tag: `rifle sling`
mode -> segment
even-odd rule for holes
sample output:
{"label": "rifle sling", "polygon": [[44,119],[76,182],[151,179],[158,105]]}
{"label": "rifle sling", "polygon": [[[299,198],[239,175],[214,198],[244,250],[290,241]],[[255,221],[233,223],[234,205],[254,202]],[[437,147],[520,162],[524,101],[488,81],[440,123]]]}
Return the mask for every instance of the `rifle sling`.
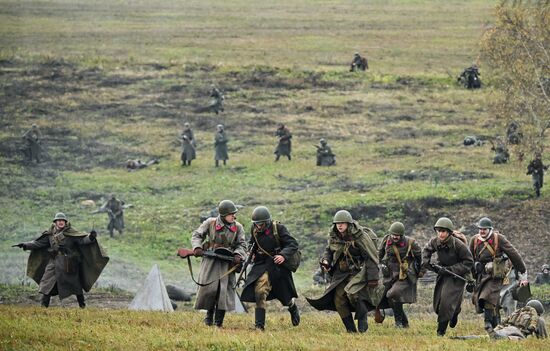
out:
{"label": "rifle sling", "polygon": [[190,256],[187,256],[187,260],[190,273],[192,279],[194,283],[202,287],[207,286],[217,281],[218,281],[232,273],[236,270],[238,266],[236,264],[218,278],[210,281],[207,283],[200,283],[196,281],[193,275],[192,265],[191,263]]}

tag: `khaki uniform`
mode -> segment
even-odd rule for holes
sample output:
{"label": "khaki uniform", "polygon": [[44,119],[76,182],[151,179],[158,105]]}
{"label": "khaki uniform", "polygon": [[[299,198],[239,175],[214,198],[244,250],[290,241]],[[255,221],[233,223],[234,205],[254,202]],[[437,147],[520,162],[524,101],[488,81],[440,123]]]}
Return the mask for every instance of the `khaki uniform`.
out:
{"label": "khaki uniform", "polygon": [[543,318],[538,316],[538,314],[534,308],[529,306],[526,306],[515,311],[509,316],[507,317],[494,329],[495,337],[500,338],[507,338],[515,340],[527,338],[529,335],[533,335],[539,338],[548,338],[548,334],[545,326],[545,322]]}

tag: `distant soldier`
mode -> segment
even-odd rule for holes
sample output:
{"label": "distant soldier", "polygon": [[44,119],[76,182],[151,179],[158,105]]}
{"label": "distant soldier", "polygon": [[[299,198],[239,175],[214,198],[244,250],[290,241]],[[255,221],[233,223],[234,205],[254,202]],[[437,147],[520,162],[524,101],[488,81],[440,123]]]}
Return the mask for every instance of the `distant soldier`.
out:
{"label": "distant soldier", "polygon": [[[454,328],[457,324],[463,298],[464,288],[466,284],[466,277],[473,267],[473,258],[465,243],[453,234],[454,225],[450,219],[445,217],[440,217],[434,226],[434,230],[437,236],[429,241],[422,250],[422,263],[421,274],[427,270],[432,270],[438,274],[434,291],[433,302],[433,308],[438,317],[437,336],[444,336],[448,326]],[[436,264],[431,263],[431,259],[434,253],[437,254],[437,259]]]}
{"label": "distant soldier", "polygon": [[481,83],[479,69],[475,64],[465,69],[457,78],[457,82],[461,84],[468,89],[477,89],[481,87]]}
{"label": "distant soldier", "polygon": [[223,161],[223,165],[226,165],[226,161],[228,160],[228,148],[227,146],[228,138],[224,130],[224,126],[220,124],[217,127],[217,131],[215,137],[214,143],[215,151],[215,166],[218,167],[219,165],[219,160]]}
{"label": "distant soldier", "polygon": [[255,302],[256,306],[255,313],[255,328],[261,330],[265,329],[266,301],[274,299],[278,299],[283,306],[288,306],[292,325],[297,326],[300,322],[299,310],[293,299],[298,297],[294,283],[291,270],[285,265],[298,250],[298,243],[291,235],[285,226],[272,220],[269,210],[263,206],[257,206],[252,213],[252,226],[249,247],[255,247],[251,252],[253,265],[246,279],[241,297],[242,301],[249,302]]}
{"label": "distant soldier", "polygon": [[32,162],[34,159],[38,164],[40,161],[41,147],[41,143],[42,135],[39,128],[36,124],[32,124],[31,128],[24,133],[22,137],[27,143],[25,150],[25,154],[28,161]]}
{"label": "distant soldier", "polygon": [[124,226],[124,212],[123,214],[124,206],[124,201],[117,199],[114,194],[111,194],[107,202],[102,205],[99,212],[106,212],[109,218],[108,229],[111,238],[113,237],[113,233],[115,229],[120,233],[118,234],[123,234]]}
{"label": "distant soldier", "polygon": [[224,251],[230,256],[234,257],[233,262],[205,256],[201,262],[199,277],[198,281],[199,285],[194,308],[198,310],[207,310],[204,322],[207,326],[213,326],[222,327],[226,311],[231,311],[235,309],[235,300],[236,296],[235,287],[236,280],[234,271],[246,256],[246,249],[245,236],[243,226],[236,219],[237,208],[231,200],[224,200],[219,203],[218,208],[219,215],[206,220],[193,232],[191,242],[195,257],[203,256],[203,250]]}
{"label": "distant soldier", "polygon": [[181,156],[182,166],[189,166],[191,165],[191,161],[196,158],[196,155],[195,148],[190,141],[187,135],[183,135],[181,140],[182,144],[182,151]]}
{"label": "distant soldier", "polygon": [[385,295],[378,307],[379,309],[392,308],[395,320],[395,326],[398,328],[408,328],[409,324],[408,319],[403,308],[403,303],[415,303],[417,296],[417,280],[420,270],[422,258],[422,251],[420,246],[414,239],[404,235],[405,227],[401,222],[395,222],[390,227],[387,235],[383,238],[378,251],[379,259],[384,265],[382,269],[384,277]]}
{"label": "distant soldier", "polygon": [[506,237],[494,230],[492,222],[489,218],[485,217],[480,219],[477,225],[479,232],[470,240],[469,249],[473,256],[474,260],[474,276],[476,279],[476,283],[472,297],[472,301],[478,314],[484,313],[484,327],[487,332],[491,332],[499,323],[499,310],[500,292],[503,287],[503,281],[507,274],[506,260],[510,260],[514,268],[520,275],[520,281],[519,286],[528,285],[526,268],[525,264],[518,252]]}
{"label": "distant soldier", "polygon": [[187,136],[187,138],[193,147],[196,148],[196,141],[195,139],[193,130],[191,128],[189,123],[187,121],[184,125],[184,128],[181,134],[182,139],[184,137],[182,136]]}
{"label": "distant soldier", "polygon": [[59,295],[60,300],[75,294],[80,308],[86,307],[83,291],[89,291],[99,276],[109,259],[96,241],[97,234],[93,229],[89,234],[78,231],[72,227],[65,214],[60,212],[55,215],[52,226],[35,240],[14,245],[25,250],[31,250],[27,267],[27,275],[39,284],[42,307],[49,307],[51,296]]}
{"label": "distant soldier", "polygon": [[[367,312],[379,304],[384,290],[378,280],[379,270],[378,265],[377,238],[373,231],[360,225],[354,220],[348,211],[340,210],[335,215],[329,233],[328,244],[320,261],[321,268],[328,272],[331,276],[331,282],[320,298],[314,299],[306,298],[309,303],[318,310],[330,310],[337,311],[348,333],[354,333],[358,331],[362,333],[367,331],[368,327]],[[358,322],[356,328],[352,312],[355,311],[355,318]]]}
{"label": "distant soldier", "polygon": [[494,143],[491,149],[495,152],[495,155],[493,159],[493,164],[504,164],[508,162],[510,157],[510,155],[508,149],[506,145],[500,137],[496,137],[496,146]]}
{"label": "distant soldier", "polygon": [[290,161],[291,159],[291,143],[292,135],[288,128],[287,129],[283,123],[279,123],[277,130],[275,135],[279,138],[279,142],[277,147],[274,153],[275,153],[276,157],[275,161],[279,160],[280,156],[287,156]]}
{"label": "distant soldier", "polygon": [[533,186],[535,191],[536,197],[540,197],[540,190],[543,186],[544,171],[550,167],[548,165],[544,165],[542,161],[541,154],[540,152],[536,152],[535,157],[529,164],[527,168],[527,175],[531,175],[532,177]]}
{"label": "distant soldier", "polygon": [[218,88],[213,85],[211,85],[211,89],[209,95],[212,99],[210,105],[214,112],[217,114],[221,111],[222,112],[224,112],[224,99],[225,99],[223,94]]}
{"label": "distant soldier", "polygon": [[317,268],[312,276],[313,284],[318,285],[325,285],[329,283],[330,283],[330,277],[328,273],[322,269],[321,268]]}
{"label": "distant soldier", "polygon": [[508,124],[506,132],[507,136],[508,143],[513,144],[511,145],[516,145],[520,143],[523,137],[523,133],[520,131],[519,124],[515,121],[513,121]]}
{"label": "distant soldier", "polygon": [[542,271],[541,273],[537,273],[534,284],[550,284],[550,265],[546,264],[545,263],[542,267]]}
{"label": "distant soldier", "polygon": [[154,164],[158,164],[160,162],[156,159],[153,159],[145,163],[138,159],[128,159],[126,162],[126,168],[129,172],[138,170],[149,167],[150,166]]}
{"label": "distant soldier", "polygon": [[361,57],[359,53],[360,52],[355,52],[354,56],[351,63],[350,72],[354,71],[359,70],[363,71],[368,70],[368,62],[366,57]]}
{"label": "distant soldier", "polygon": [[330,166],[335,165],[335,155],[333,154],[331,149],[325,139],[321,138],[320,141],[320,146],[316,146],[317,150],[317,161],[316,165],[319,166]]}
{"label": "distant soldier", "polygon": [[463,145],[466,146],[482,146],[484,143],[484,141],[476,136],[466,136],[463,141]]}

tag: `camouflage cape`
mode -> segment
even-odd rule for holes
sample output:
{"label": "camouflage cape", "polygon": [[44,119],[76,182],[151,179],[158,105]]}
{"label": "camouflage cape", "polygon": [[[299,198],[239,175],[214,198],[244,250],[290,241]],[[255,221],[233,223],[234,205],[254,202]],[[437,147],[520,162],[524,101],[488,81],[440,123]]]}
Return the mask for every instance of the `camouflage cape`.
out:
{"label": "camouflage cape", "polygon": [[[93,285],[97,280],[109,260],[108,256],[97,240],[89,245],[84,245],[79,247],[81,255],[80,274],[80,278],[83,289],[87,292],[91,289]],[[28,260],[27,267],[27,275],[39,285],[44,273],[47,265],[50,259],[51,255],[46,247],[41,249],[31,250]],[[88,234],[80,232],[70,227],[62,233],[66,236],[80,237]],[[50,235],[53,229],[53,224],[49,231],[45,231],[35,240],[39,240],[45,236]]]}
{"label": "camouflage cape", "polygon": [[[355,221],[349,225],[349,230],[356,245],[367,257],[360,271],[352,277],[350,281],[346,284],[345,290],[351,300],[356,302],[361,301],[366,301],[370,310],[379,304],[384,292],[384,286],[380,284],[376,287],[367,287],[368,280],[378,280],[378,252],[376,247],[377,239],[376,235],[371,229],[360,226],[358,222]],[[341,279],[334,278],[321,297],[316,299],[310,298],[306,298],[309,303],[318,310],[336,310],[333,299],[333,293],[336,287],[344,280],[346,276]],[[336,225],[332,225],[330,232],[330,236],[328,246],[334,253],[332,258],[332,262],[336,262],[343,254],[345,244],[337,235]],[[372,264],[366,262],[371,260]]]}

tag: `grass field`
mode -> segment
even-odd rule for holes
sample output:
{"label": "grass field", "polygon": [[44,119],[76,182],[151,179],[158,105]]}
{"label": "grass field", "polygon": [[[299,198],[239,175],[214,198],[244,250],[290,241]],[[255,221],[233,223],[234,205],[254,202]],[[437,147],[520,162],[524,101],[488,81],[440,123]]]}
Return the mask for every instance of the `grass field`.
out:
{"label": "grass field", "polygon": [[[475,234],[475,221],[488,214],[523,254],[532,273],[548,258],[550,214],[547,194],[534,200],[524,163],[513,156],[510,164],[493,166],[490,145],[468,148],[461,145],[465,135],[502,136],[505,125],[488,111],[487,103],[496,91],[490,72],[480,61],[484,89],[472,92],[455,85],[455,77],[478,58],[478,39],[491,23],[494,1],[225,1],[0,1],[0,216],[4,225],[0,235],[0,283],[30,284],[24,276],[26,254],[9,246],[30,239],[46,229],[55,213],[63,210],[80,230],[100,229],[100,241],[112,257],[98,285],[136,291],[153,263],[160,265],[165,281],[194,289],[183,262],[174,256],[177,248],[189,244],[191,231],[199,225],[199,216],[227,197],[244,206],[238,218],[248,229],[251,210],[259,204],[269,206],[274,218],[283,222],[299,240],[306,261],[296,276],[298,289],[307,289],[334,212],[343,207],[381,236],[393,221],[400,220],[423,245],[432,234],[432,226],[439,216],[447,215],[468,235]],[[220,348],[246,348],[248,319],[236,317],[236,328],[206,336],[203,344],[189,327],[177,342],[155,340],[145,348],[200,348],[212,340],[220,340]],[[127,231],[122,237],[108,238],[105,215],[91,215],[92,208],[81,207],[81,201],[92,199],[99,205],[111,191],[134,206],[126,211]],[[24,162],[21,135],[33,123],[40,125],[49,159],[39,165]],[[194,127],[198,157],[190,168],[181,168],[176,138],[187,120]],[[293,134],[293,161],[273,162],[276,122],[284,122]],[[29,317],[14,319],[5,316],[36,314],[36,310],[3,308],[1,315],[14,334],[6,348],[26,349],[21,333]],[[223,123],[230,137],[228,167],[213,168],[213,138],[216,124]],[[226,95],[226,111],[218,115],[195,112],[208,102],[208,88],[214,82]],[[337,167],[315,168],[315,145],[321,137],[326,138],[337,156]],[[304,329],[288,331],[281,326],[274,338],[283,340],[292,348],[323,348],[313,334],[304,343],[291,335]],[[123,167],[128,158],[150,159],[159,158],[161,164],[130,174]],[[370,68],[366,73],[348,73],[348,65],[355,50],[368,56]],[[410,349],[455,347],[432,337],[432,327],[418,330],[427,337]],[[159,319],[145,335],[154,335],[166,316],[116,312],[113,318]],[[51,317],[60,318],[56,313],[102,318],[110,312],[53,310]],[[337,322],[329,318],[303,328],[327,330]],[[380,349],[389,348],[394,341],[384,335],[373,337]],[[328,338],[350,338],[351,348],[358,348],[363,338],[336,334]],[[174,337],[181,313],[166,317]],[[252,344],[275,349],[275,339],[265,344],[258,340]],[[112,336],[106,348],[123,348]],[[482,349],[488,345],[471,342],[466,349]],[[87,348],[88,336],[83,334],[79,348]],[[541,347],[534,340],[525,347]],[[196,325],[201,317],[190,314]],[[180,344],[189,337],[193,344]]]}

